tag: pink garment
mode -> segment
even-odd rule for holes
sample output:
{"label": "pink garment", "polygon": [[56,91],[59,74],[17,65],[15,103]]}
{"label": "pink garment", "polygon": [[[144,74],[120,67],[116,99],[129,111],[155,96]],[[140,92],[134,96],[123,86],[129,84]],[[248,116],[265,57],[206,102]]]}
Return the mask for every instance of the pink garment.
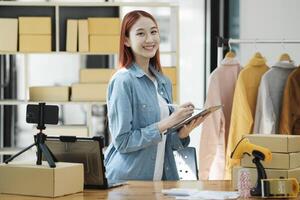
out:
{"label": "pink garment", "polygon": [[236,58],[225,58],[217,69],[213,71],[211,75],[205,107],[208,107],[216,105],[224,105],[223,109],[212,113],[202,124],[202,129],[200,145],[199,160],[199,176],[200,180],[220,180],[224,179],[225,171],[225,159],[226,147],[229,131],[231,113],[235,86],[239,73],[242,68]]}

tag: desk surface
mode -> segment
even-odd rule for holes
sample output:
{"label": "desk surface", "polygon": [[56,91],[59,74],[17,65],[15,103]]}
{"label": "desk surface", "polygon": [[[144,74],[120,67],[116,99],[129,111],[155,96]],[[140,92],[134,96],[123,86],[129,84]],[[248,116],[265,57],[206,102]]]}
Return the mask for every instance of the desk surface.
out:
{"label": "desk surface", "polygon": [[[105,199],[118,200],[142,200],[165,199],[174,199],[176,198],[164,196],[161,192],[162,189],[179,188],[193,188],[201,190],[229,191],[232,191],[231,182],[229,181],[166,181],[158,181],[154,182],[148,181],[131,181],[126,185],[115,188],[107,190],[86,190],[82,193],[79,193],[71,195],[55,198],[55,200],[101,200]],[[26,196],[9,195],[1,194],[0,197],[1,200],[27,200],[31,199],[38,200],[48,200],[52,198],[46,198]],[[255,199],[254,197],[250,199]]]}

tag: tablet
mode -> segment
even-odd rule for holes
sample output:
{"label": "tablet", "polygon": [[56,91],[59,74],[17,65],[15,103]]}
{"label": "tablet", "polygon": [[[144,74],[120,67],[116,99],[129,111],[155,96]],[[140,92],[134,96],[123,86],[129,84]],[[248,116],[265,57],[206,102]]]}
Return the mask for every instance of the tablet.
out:
{"label": "tablet", "polygon": [[222,108],[223,106],[224,105],[220,105],[216,106],[213,106],[203,110],[203,111],[200,112],[194,115],[193,115],[190,117],[175,125],[167,130],[164,134],[166,134],[176,131],[185,125],[189,123],[193,120],[198,118],[199,117],[204,116],[213,112],[217,110]]}

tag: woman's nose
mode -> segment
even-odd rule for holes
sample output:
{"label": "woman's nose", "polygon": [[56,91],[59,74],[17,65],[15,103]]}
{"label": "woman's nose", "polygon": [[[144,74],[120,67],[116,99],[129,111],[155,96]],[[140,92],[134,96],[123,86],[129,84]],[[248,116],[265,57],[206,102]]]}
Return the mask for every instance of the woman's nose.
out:
{"label": "woman's nose", "polygon": [[151,34],[147,34],[146,37],[146,42],[153,42],[154,40],[153,36]]}

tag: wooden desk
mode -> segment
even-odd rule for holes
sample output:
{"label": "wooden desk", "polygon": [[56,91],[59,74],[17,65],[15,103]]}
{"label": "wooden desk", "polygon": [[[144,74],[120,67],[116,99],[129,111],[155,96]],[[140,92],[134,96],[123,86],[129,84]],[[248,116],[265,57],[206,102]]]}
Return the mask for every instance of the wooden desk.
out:
{"label": "wooden desk", "polygon": [[[201,190],[229,191],[232,191],[231,182],[229,181],[173,181],[158,181],[154,182],[148,181],[131,181],[126,185],[107,190],[86,190],[82,193],[79,193],[71,195],[55,198],[55,200],[102,200],[106,199],[113,200],[143,200],[166,199],[174,199],[176,198],[164,196],[161,192],[162,189],[179,188],[195,188]],[[26,196],[9,195],[1,194],[0,196],[0,200],[27,200],[31,199],[38,200],[48,200],[52,198],[46,198]],[[255,199],[254,197],[250,199]]]}

